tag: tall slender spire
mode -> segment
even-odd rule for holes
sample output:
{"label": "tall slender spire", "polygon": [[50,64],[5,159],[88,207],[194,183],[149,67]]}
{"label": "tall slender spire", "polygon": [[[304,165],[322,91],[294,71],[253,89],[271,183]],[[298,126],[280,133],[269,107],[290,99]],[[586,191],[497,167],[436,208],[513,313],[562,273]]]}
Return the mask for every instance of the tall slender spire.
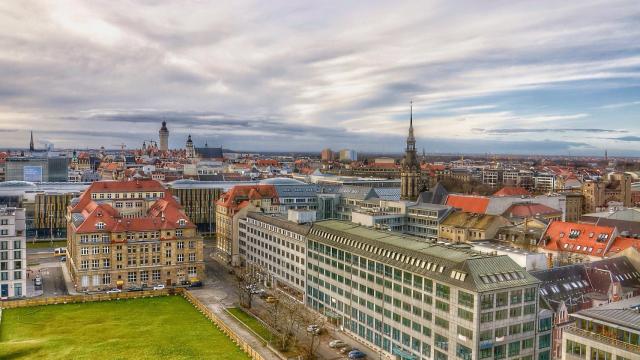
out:
{"label": "tall slender spire", "polygon": [[30,151],[34,151],[35,150],[33,134],[33,131],[31,131],[30,136]]}

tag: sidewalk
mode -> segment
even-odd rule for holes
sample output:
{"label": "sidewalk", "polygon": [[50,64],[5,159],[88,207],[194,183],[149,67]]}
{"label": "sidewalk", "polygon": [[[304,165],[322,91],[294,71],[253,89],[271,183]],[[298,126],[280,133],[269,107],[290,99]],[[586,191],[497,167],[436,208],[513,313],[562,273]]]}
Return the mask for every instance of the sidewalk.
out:
{"label": "sidewalk", "polygon": [[196,291],[191,291],[191,293],[210,309],[230,328],[239,336],[252,346],[265,360],[283,360],[265,345],[241,324],[240,324],[229,316],[224,309],[223,305],[219,304],[212,304],[200,296],[203,294]]}
{"label": "sidewalk", "polygon": [[61,267],[66,286],[68,294],[71,295],[78,295],[82,293],[80,293],[76,291],[75,287],[67,268],[66,264],[62,264]]}

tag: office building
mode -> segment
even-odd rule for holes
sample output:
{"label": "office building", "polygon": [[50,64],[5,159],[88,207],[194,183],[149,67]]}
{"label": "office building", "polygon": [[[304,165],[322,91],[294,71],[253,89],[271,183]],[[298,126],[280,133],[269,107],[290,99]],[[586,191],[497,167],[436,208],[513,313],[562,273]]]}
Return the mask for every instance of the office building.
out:
{"label": "office building", "polygon": [[0,207],[0,299],[5,299],[20,298],[26,296],[26,271],[27,265],[26,252],[25,219],[25,210],[20,208],[10,207]]}
{"label": "office building", "polygon": [[244,260],[247,267],[255,266],[262,270],[266,276],[264,282],[270,287],[278,290],[304,303],[306,259],[306,236],[312,226],[308,223],[304,224],[289,221],[282,216],[273,216],[256,213],[248,213],[246,218],[240,220],[239,229],[239,248],[240,255]]}
{"label": "office building", "polygon": [[68,228],[67,239],[68,257],[66,265],[78,291],[104,290],[113,287],[126,288],[159,284],[173,285],[183,283],[192,278],[202,278],[204,270],[202,237],[196,233],[196,227],[190,220],[168,190],[155,180],[134,180],[94,182],[79,198],[73,199],[68,208]]}
{"label": "office building", "polygon": [[339,160],[342,162],[352,162],[357,160],[357,153],[355,150],[347,149],[341,149],[339,153]]}
{"label": "office building", "polygon": [[435,244],[410,236],[372,229],[346,222],[329,220],[316,222],[307,236],[307,275],[306,304],[324,314],[333,322],[353,336],[380,351],[381,357],[401,359],[511,359],[548,360],[551,341],[551,313],[538,307],[538,281],[507,256],[492,256]]}

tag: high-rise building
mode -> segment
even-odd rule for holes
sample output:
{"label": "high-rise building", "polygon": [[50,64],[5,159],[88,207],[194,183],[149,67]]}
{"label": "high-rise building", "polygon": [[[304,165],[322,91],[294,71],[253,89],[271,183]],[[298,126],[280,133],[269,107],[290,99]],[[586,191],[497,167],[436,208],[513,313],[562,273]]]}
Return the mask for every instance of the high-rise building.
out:
{"label": "high-rise building", "polygon": [[26,273],[27,263],[26,258],[25,209],[12,207],[0,207],[0,299],[25,297],[26,293]]}
{"label": "high-rise building", "polygon": [[401,199],[415,201],[419,195],[421,178],[420,177],[421,170],[420,165],[417,159],[416,150],[416,141],[414,135],[412,116],[412,107],[411,105],[410,123],[409,132],[406,143],[405,158],[403,159],[401,173]]}
{"label": "high-rise building", "polygon": [[326,148],[321,151],[321,160],[325,162],[328,162],[333,160],[333,153],[331,149],[330,148]]}
{"label": "high-rise building", "polygon": [[161,129],[159,131],[159,138],[160,150],[163,151],[168,151],[168,145],[169,131],[166,125],[166,121],[164,121],[163,120]]}
{"label": "high-rise building", "polygon": [[339,153],[339,160],[342,162],[349,162],[356,161],[357,159],[357,153],[355,150],[347,149],[341,149]]}
{"label": "high-rise building", "polygon": [[131,181],[110,181],[94,182],[79,198],[73,199],[68,208],[68,229],[67,236],[68,258],[66,263],[77,290],[82,291],[102,290],[114,287],[123,288],[161,284],[172,285],[181,284],[193,278],[201,278],[204,272],[202,237],[197,234],[195,226],[168,190],[155,180],[135,180]]}

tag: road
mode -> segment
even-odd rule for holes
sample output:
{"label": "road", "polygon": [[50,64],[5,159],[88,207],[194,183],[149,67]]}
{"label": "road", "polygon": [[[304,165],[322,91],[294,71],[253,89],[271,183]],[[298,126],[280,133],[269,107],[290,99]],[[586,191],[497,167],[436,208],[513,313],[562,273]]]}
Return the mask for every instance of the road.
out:
{"label": "road", "polygon": [[[28,276],[26,297],[43,296],[47,297],[64,295],[68,294],[66,285],[61,267],[63,263],[60,260],[60,258],[53,255],[53,249],[47,248],[42,248],[38,249],[27,249],[27,262],[28,266],[27,270]],[[42,279],[42,287],[34,287],[34,279],[38,274]]]}

